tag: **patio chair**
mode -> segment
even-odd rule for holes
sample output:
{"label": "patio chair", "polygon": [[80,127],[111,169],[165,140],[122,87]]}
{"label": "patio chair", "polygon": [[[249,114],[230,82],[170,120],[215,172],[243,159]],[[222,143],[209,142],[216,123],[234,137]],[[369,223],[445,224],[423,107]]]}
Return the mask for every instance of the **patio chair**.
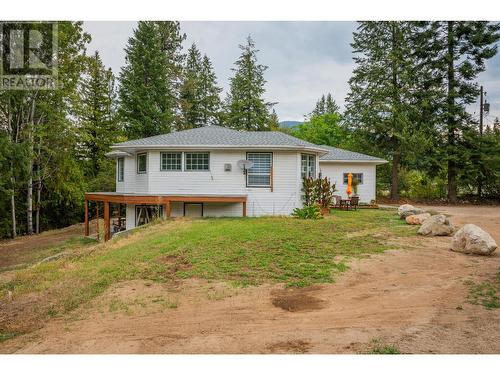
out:
{"label": "patio chair", "polygon": [[356,211],[359,205],[359,197],[357,196],[352,196],[350,200],[349,208],[354,208]]}
{"label": "patio chair", "polygon": [[334,205],[333,203],[332,208],[335,208],[340,209],[341,207],[341,201],[342,197],[339,195],[333,195],[334,201]]}

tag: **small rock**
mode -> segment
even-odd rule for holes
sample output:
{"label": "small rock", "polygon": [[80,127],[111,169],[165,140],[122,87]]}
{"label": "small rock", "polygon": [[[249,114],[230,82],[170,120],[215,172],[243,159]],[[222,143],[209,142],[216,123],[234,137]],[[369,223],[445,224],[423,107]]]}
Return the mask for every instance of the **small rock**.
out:
{"label": "small rock", "polygon": [[423,222],[417,233],[421,235],[442,236],[448,236],[453,232],[454,228],[445,215],[439,214],[441,215],[434,215],[429,218]]}
{"label": "small rock", "polygon": [[494,252],[497,247],[495,240],[485,231],[479,227],[473,224],[465,224],[454,236],[451,245],[451,250],[468,254],[489,255]]}
{"label": "small rock", "polygon": [[414,215],[418,215],[426,212],[423,210],[418,208],[414,208],[413,210],[404,211],[400,216],[401,219],[405,219],[410,216]]}
{"label": "small rock", "polygon": [[406,223],[410,225],[421,225],[423,222],[431,217],[431,214],[427,213],[420,213],[422,214],[412,215],[406,217]]}
{"label": "small rock", "polygon": [[416,208],[412,205],[408,204],[404,204],[400,206],[399,206],[398,210],[398,214],[400,217],[402,213],[406,211],[411,211],[415,209]]}

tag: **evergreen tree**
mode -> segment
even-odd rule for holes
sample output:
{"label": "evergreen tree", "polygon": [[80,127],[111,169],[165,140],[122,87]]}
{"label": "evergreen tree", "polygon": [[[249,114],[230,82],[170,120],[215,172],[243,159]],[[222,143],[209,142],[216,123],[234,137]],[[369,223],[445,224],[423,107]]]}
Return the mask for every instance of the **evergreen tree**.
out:
{"label": "evergreen tree", "polygon": [[178,22],[166,22],[140,21],[126,48],[126,61],[120,75],[120,88],[119,92],[120,112],[124,122],[125,131],[129,137],[146,137],[170,132],[174,126],[178,115],[179,101],[178,94],[182,69],[182,63],[181,44],[186,36],[180,34],[180,27]]}
{"label": "evergreen tree", "polygon": [[269,122],[270,110],[274,104],[265,101],[263,97],[265,90],[265,85],[264,72],[268,67],[257,63],[257,50],[253,41],[249,35],[246,44],[238,46],[242,52],[239,58],[235,63],[236,67],[232,69],[235,73],[234,77],[230,78],[230,90],[226,102],[225,124],[229,127],[237,129],[252,130],[269,130]]}
{"label": "evergreen tree", "polygon": [[180,98],[181,122],[178,127],[180,129],[187,129],[199,127],[204,125],[201,110],[201,83],[202,57],[194,42],[187,52],[186,64],[184,70],[183,81],[180,90]]}
{"label": "evergreen tree", "polygon": [[200,100],[201,117],[204,125],[213,125],[220,124],[221,101],[220,96],[222,89],[217,84],[217,79],[210,60],[205,54],[202,62],[202,66],[200,78],[200,87],[201,91]]}
{"label": "evergreen tree", "polygon": [[330,114],[339,113],[340,108],[339,107],[336,103],[332,97],[331,93],[328,93],[326,98],[325,107],[325,114]]}
{"label": "evergreen tree", "polygon": [[385,155],[392,160],[391,177],[391,197],[396,200],[399,196],[398,181],[398,172],[404,157],[404,153],[412,142],[411,131],[411,114],[410,103],[412,76],[411,45],[409,39],[409,22],[360,22],[352,44],[355,55],[354,60],[356,64],[353,75],[349,81],[350,89],[347,99],[347,109],[346,114],[348,122],[365,144],[371,145],[375,153]]}
{"label": "evergreen tree", "polygon": [[442,145],[447,165],[448,185],[448,199],[454,203],[457,198],[457,180],[464,161],[463,157],[465,150],[462,137],[470,128],[472,123],[469,115],[466,110],[466,106],[473,103],[478,96],[479,88],[475,80],[480,72],[485,71],[485,61],[493,57],[497,51],[496,43],[499,39],[500,24],[480,21],[463,22],[445,21],[423,22],[419,27],[427,37],[422,40],[423,45],[418,48],[422,51],[421,61],[427,66],[428,73],[434,83],[433,87],[436,91],[435,99],[439,106],[439,122],[444,141]]}
{"label": "evergreen tree", "polygon": [[180,129],[185,129],[215,124],[219,123],[219,115],[221,104],[219,95],[222,89],[218,87],[216,77],[211,63],[209,59],[206,55],[202,57],[194,42],[188,51],[183,80],[180,91],[181,113],[181,120]]}
{"label": "evergreen tree", "polygon": [[95,178],[101,170],[101,166],[105,160],[105,153],[109,151],[112,144],[116,142],[119,132],[115,104],[116,93],[114,76],[111,69],[106,69],[103,64],[98,52],[95,52],[94,56],[88,58],[85,73],[82,78],[79,88],[80,102],[76,112],[79,126],[78,132],[80,149],[80,157],[85,166],[85,175]]}
{"label": "evergreen tree", "polygon": [[273,109],[272,108],[272,112],[269,118],[269,126],[268,124],[269,130],[274,131],[278,130],[280,126],[279,123],[279,119],[277,114],[275,110]]}
{"label": "evergreen tree", "polygon": [[339,113],[340,109],[333,98],[330,92],[326,96],[323,94],[320,99],[316,102],[315,109],[310,113],[308,117],[321,116],[327,114],[332,114]]}

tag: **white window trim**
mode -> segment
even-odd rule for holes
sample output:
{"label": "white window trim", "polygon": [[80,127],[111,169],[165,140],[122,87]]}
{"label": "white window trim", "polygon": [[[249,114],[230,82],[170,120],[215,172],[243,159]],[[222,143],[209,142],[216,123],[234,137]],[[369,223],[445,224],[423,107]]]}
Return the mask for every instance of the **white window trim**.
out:
{"label": "white window trim", "polygon": [[347,182],[345,182],[344,175],[349,175],[347,174],[352,173],[353,175],[357,174],[361,174],[362,176],[362,181],[357,184],[359,185],[363,185],[364,183],[364,172],[343,172],[342,177],[342,181],[343,185],[347,185]]}
{"label": "white window trim", "polygon": [[[147,174],[148,166],[148,153],[146,152],[141,152],[136,154],[136,170],[137,174]],[[146,157],[146,167],[145,171],[139,171],[139,156],[142,156],[140,155],[145,155]]]}
{"label": "white window trim", "polygon": [[306,176],[304,177],[311,177],[316,178],[317,174],[317,155],[308,153],[301,153],[300,156],[300,169],[301,179],[305,178],[302,176],[303,172],[302,167],[302,157],[305,156],[307,157],[307,162],[306,169],[308,168],[309,164],[309,158],[312,157],[314,158],[314,171],[313,176],[307,176],[307,169],[306,172]]}
{"label": "white window trim", "polygon": [[[163,172],[180,172],[184,171],[184,158],[183,154],[185,153],[178,151],[164,151],[160,152],[160,171]],[[180,169],[163,169],[162,159],[163,155],[162,157],[163,154],[180,154],[180,161],[181,159]]]}
{"label": "white window trim", "polygon": [[[188,172],[210,172],[211,170],[211,156],[210,152],[206,151],[190,151],[188,152],[183,152],[183,171]],[[187,166],[187,154],[208,154],[208,169],[188,169]]]}
{"label": "white window trim", "polygon": [[[249,154],[263,154],[270,155],[270,170],[269,174],[257,173],[252,173],[251,174],[249,170],[246,171],[246,187],[249,188],[270,188],[272,187],[273,169],[274,156],[272,152],[247,152],[246,155],[246,160],[250,160],[248,158]],[[269,184],[249,184],[249,182],[248,178],[250,174],[254,175],[269,176]]]}
{"label": "white window trim", "polygon": [[[117,172],[117,182],[124,182],[124,171],[125,173],[124,165],[125,159],[124,157],[121,157],[117,158],[117,164],[116,162]],[[120,179],[120,159],[122,162],[122,166],[123,172]]]}

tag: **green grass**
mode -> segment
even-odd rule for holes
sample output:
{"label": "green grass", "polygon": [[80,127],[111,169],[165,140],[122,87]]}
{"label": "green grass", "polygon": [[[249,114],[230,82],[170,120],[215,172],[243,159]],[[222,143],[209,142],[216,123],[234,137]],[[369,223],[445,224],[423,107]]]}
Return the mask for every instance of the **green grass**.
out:
{"label": "green grass", "polygon": [[381,340],[377,339],[373,339],[371,343],[371,348],[368,352],[368,354],[401,354],[401,353],[398,348],[394,345],[386,344],[381,341]]}
{"label": "green grass", "polygon": [[11,282],[0,284],[0,291],[12,290],[15,300],[30,292],[45,296],[37,308],[38,313],[47,318],[66,313],[91,300],[105,291],[110,286],[123,280],[143,279],[155,282],[165,282],[178,278],[197,278],[226,281],[238,286],[257,285],[265,282],[284,283],[288,286],[304,286],[312,284],[334,282],[336,275],[347,269],[346,259],[385,251],[392,247],[387,244],[387,238],[414,235],[415,229],[402,223],[392,211],[384,210],[361,210],[352,212],[337,212],[323,220],[302,220],[289,217],[235,218],[205,219],[189,221],[170,221],[153,224],[127,237],[99,246],[91,252],[75,251],[75,255],[19,271]]}
{"label": "green grass", "polygon": [[483,306],[487,309],[491,309],[500,308],[500,269],[499,269],[494,279],[490,281],[485,281],[480,283],[476,283],[472,281],[467,281],[466,283],[469,287],[469,294],[467,299],[469,303]]}

